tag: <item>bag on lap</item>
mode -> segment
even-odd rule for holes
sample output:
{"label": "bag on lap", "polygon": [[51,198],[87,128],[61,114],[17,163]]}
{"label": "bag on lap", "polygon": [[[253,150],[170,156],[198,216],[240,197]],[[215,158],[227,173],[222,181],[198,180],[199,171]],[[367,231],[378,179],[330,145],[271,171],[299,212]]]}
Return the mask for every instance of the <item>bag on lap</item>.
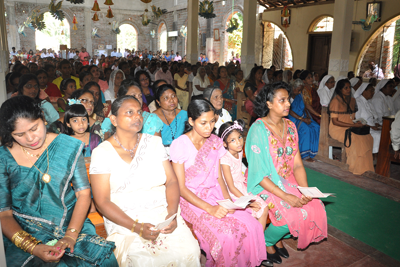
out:
{"label": "bag on lap", "polygon": [[[358,135],[366,135],[370,134],[370,127],[368,126],[365,126],[361,127],[351,127],[349,128],[345,131],[344,146],[347,148],[351,146],[351,135],[352,133]],[[348,138],[349,142],[348,146],[346,145],[347,141]]]}

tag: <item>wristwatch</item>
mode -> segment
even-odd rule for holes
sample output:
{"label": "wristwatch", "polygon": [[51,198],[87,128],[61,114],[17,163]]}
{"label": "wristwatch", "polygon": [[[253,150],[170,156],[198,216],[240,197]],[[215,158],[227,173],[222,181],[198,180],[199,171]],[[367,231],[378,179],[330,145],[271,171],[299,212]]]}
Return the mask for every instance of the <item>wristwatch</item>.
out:
{"label": "wristwatch", "polygon": [[69,228],[69,229],[66,230],[69,231],[70,231],[74,233],[75,232],[77,232],[77,230],[73,228]]}

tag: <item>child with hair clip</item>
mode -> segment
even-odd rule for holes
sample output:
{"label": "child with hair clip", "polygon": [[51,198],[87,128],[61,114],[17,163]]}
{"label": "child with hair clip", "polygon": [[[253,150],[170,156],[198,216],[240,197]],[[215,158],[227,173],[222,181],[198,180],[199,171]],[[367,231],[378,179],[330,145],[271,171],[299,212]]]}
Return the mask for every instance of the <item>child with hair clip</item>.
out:
{"label": "child with hair clip", "polygon": [[89,133],[89,116],[87,112],[85,107],[81,104],[80,100],[73,99],[69,99],[69,106],[66,111],[64,115],[64,121],[63,123],[64,133],[81,141],[84,142],[85,146],[83,150],[83,157],[90,157],[93,150],[95,148],[101,143],[101,137],[94,133]]}
{"label": "child with hair clip", "polygon": [[[233,201],[243,196],[249,195],[247,192],[247,181],[242,172],[242,168],[243,146],[244,142],[243,133],[243,129],[245,124],[243,120],[239,119],[233,122],[227,122],[222,125],[219,130],[219,136],[223,141],[223,145],[228,151],[221,159],[220,161],[223,177],[228,188],[231,197]],[[268,216],[269,209],[266,203],[258,196],[254,196],[254,201],[248,206],[252,211],[252,216],[258,220],[265,229]]]}
{"label": "child with hair clip", "polygon": [[60,90],[63,96],[63,97],[58,99],[57,102],[59,109],[58,107],[58,112],[65,112],[66,108],[67,110],[68,104],[67,102],[70,97],[71,97],[72,93],[76,90],[76,84],[75,80],[71,79],[63,79],[60,85]]}

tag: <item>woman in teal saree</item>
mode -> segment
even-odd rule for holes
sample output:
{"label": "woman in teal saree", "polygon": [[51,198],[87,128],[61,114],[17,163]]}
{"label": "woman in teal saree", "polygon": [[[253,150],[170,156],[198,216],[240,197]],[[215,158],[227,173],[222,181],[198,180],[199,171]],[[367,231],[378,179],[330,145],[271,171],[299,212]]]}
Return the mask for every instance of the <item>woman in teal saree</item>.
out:
{"label": "woman in teal saree", "polygon": [[1,140],[0,153],[0,218],[2,225],[7,266],[118,266],[113,254],[114,244],[96,235],[94,226],[86,217],[90,203],[90,185],[88,181],[82,150],[84,145],[81,141],[62,134],[47,133],[41,110],[28,96],[18,96],[4,102],[0,109],[0,136]]}

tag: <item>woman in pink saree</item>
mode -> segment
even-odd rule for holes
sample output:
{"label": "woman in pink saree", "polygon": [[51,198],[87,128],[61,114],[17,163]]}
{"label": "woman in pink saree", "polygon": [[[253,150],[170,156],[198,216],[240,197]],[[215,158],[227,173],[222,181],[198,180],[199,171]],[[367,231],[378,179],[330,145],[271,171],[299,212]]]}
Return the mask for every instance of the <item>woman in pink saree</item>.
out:
{"label": "woman in pink saree", "polygon": [[188,108],[188,115],[189,119],[186,125],[185,133],[173,142],[170,149],[170,156],[173,163],[173,167],[179,181],[181,196],[180,204],[181,210],[181,215],[185,220],[193,225],[193,229],[200,243],[200,247],[206,252],[207,261],[205,266],[259,266],[266,257],[265,244],[263,238],[263,226],[245,210],[228,210],[217,204],[216,200],[231,199],[223,180],[220,168],[220,159],[226,152],[221,139],[211,133],[215,123],[215,109],[209,101],[202,99],[198,99],[191,102]]}
{"label": "woman in pink saree", "polygon": [[245,151],[249,165],[247,174],[248,180],[247,188],[248,192],[261,197],[268,204],[271,223],[265,231],[265,238],[268,261],[278,263],[282,262],[281,257],[289,257],[287,250],[283,246],[281,239],[291,236],[298,237],[298,249],[305,249],[311,242],[319,242],[327,237],[327,219],[325,209],[321,200],[310,198],[301,194],[297,186],[308,187],[307,177],[299,151],[297,130],[295,124],[288,119],[284,119],[289,113],[290,104],[289,97],[290,87],[285,83],[280,82],[266,86],[257,97],[254,103],[255,110],[259,118],[251,127],[247,137]]}

